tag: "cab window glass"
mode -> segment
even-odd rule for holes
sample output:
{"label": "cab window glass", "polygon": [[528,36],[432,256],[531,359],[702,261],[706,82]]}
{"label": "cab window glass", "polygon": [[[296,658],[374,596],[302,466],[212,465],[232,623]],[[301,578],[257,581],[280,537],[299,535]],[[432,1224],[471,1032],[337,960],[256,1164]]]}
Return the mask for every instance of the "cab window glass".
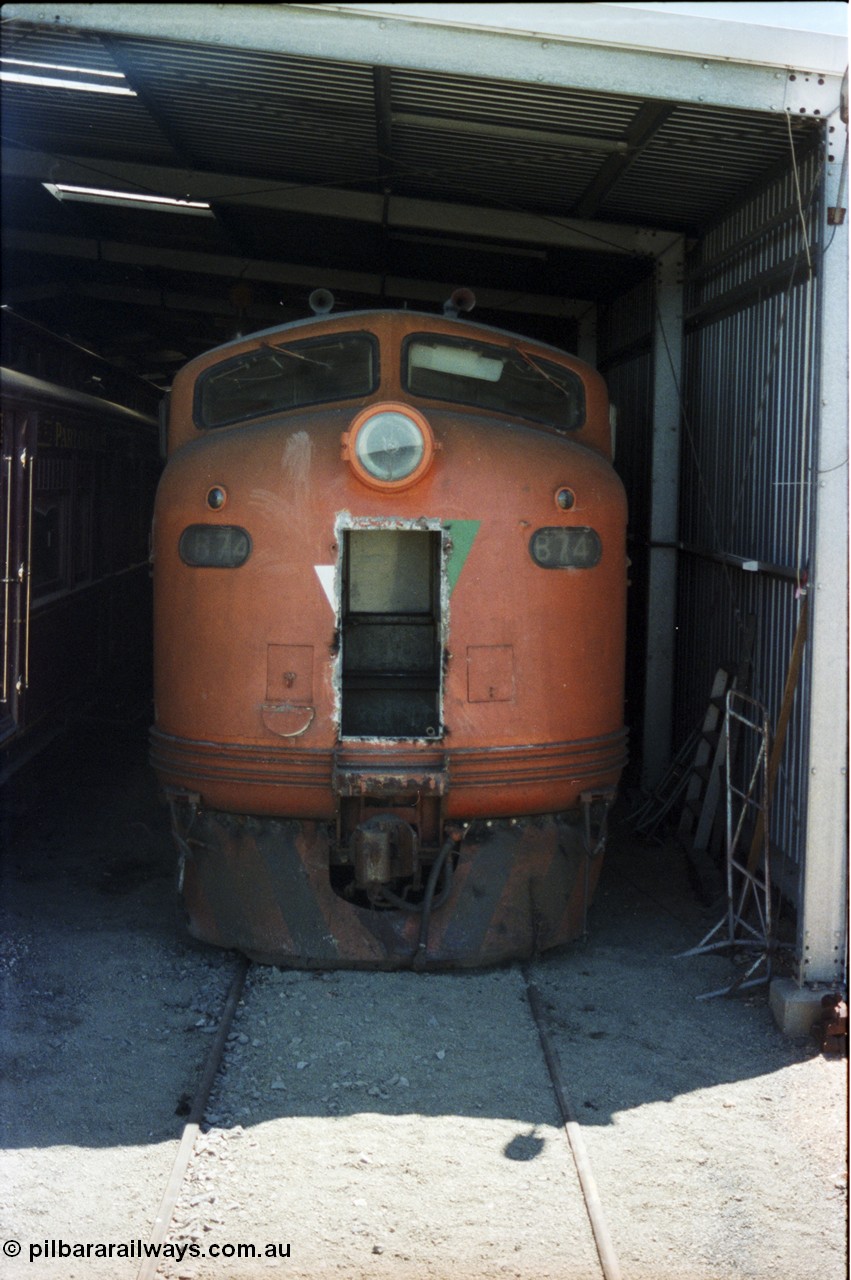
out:
{"label": "cab window glass", "polygon": [[514,415],[545,423],[564,431],[573,431],[582,426],[585,418],[584,390],[582,380],[575,372],[518,347],[499,346],[429,334],[418,334],[407,338],[403,351],[403,385],[411,394]]}
{"label": "cab window glass", "polygon": [[368,394],[376,389],[378,381],[378,351],[376,339],[368,334],[339,334],[293,343],[270,342],[209,369],[199,377],[195,395],[195,421],[203,428],[217,428],[279,412]]}

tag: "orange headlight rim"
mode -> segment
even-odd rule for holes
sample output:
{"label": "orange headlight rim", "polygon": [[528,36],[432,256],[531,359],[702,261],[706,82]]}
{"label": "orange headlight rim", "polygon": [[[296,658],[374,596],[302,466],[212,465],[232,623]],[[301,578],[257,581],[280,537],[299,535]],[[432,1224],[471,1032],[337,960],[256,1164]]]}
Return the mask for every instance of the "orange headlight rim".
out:
{"label": "orange headlight rim", "polygon": [[[437,447],[431,427],[424,415],[410,405],[402,402],[382,401],[370,405],[360,411],[354,418],[348,431],[343,437],[343,456],[349,463],[358,479],[369,486],[378,490],[394,492],[409,488],[422,479],[431,467]],[[392,480],[381,479],[369,472],[358,457],[357,440],[360,432],[380,413],[397,413],[411,420],[421,433],[423,444],[423,455],[412,471],[408,475]]]}

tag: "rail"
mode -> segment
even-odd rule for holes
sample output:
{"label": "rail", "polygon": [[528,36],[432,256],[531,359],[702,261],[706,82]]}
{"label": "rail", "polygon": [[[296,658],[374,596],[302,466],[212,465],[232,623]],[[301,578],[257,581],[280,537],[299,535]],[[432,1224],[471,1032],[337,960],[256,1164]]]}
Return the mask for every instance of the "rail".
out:
{"label": "rail", "polygon": [[158,1247],[162,1244],[167,1233],[178,1196],[191,1158],[210,1092],[217,1072],[221,1064],[227,1039],[235,1012],[242,993],[249,963],[244,957],[240,957],[232,978],[216,1034],[210,1048],[183,1133],[169,1180],[153,1225],[150,1243],[153,1251],[144,1259],[137,1275],[137,1280],[153,1280],[159,1267]]}
{"label": "rail", "polygon": [[558,1057],[547,1030],[540,993],[524,968],[527,999],[535,1022],[544,1056],[562,1116],[564,1128],[574,1161],[600,1262],[605,1280],[621,1280],[622,1272],[607,1223],[596,1181],[579,1124],[567,1093]]}

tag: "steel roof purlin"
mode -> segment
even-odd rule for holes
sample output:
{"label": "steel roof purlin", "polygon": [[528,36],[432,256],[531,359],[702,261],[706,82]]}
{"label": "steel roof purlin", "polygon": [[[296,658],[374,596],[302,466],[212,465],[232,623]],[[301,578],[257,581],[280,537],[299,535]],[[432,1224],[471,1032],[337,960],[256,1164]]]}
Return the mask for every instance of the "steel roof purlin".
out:
{"label": "steel roof purlin", "polygon": [[[516,242],[583,249],[605,248],[608,252],[657,256],[668,248],[676,233],[659,232],[651,227],[620,224],[599,224],[573,217],[547,218],[519,211],[485,210],[478,206],[292,184],[280,181],[273,189],[259,185],[253,192],[249,181],[224,175],[159,166],[111,161],[107,167],[112,183],[183,199],[199,199],[237,208],[260,208],[387,225],[401,229],[419,228]],[[91,169],[85,158],[17,150],[7,146],[2,148],[2,172],[8,176],[70,184],[91,181]]]}

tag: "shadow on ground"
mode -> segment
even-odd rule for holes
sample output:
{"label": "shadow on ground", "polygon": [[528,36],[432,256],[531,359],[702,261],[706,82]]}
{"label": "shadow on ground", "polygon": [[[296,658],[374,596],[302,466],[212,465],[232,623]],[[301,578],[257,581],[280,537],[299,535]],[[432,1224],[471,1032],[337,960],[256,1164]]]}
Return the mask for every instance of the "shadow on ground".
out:
{"label": "shadow on ground", "polygon": [[[90,721],[19,770],[3,788],[2,941],[0,945],[4,1042],[0,1107],[5,1147],[158,1143],[181,1132],[180,1100],[192,1095],[221,1006],[235,957],[193,944],[182,935],[168,818],[147,761],[147,723]],[[771,1020],[765,987],[727,999],[695,999],[735,977],[735,965],[723,955],[676,959],[713,927],[719,911],[699,904],[691,889],[682,857],[674,844],[640,844],[622,820],[615,823],[586,941],[537,959],[525,970],[540,990],[574,1104],[583,1124],[606,1125],[617,1113],[720,1084],[769,1074],[816,1053],[815,1045],[785,1040]],[[259,1087],[249,1109],[251,1125],[278,1116],[362,1112],[509,1116],[518,1121],[518,1137],[507,1158],[534,1159],[537,1126],[554,1120],[524,1103],[522,1090],[505,1081],[505,1058],[517,1061],[519,1025],[527,1039],[519,1055],[538,1054],[520,965],[499,971],[438,975],[258,971],[246,1004],[261,998],[280,1010],[281,1069],[302,1076],[298,1088]],[[346,1019],[370,1023],[375,1062],[345,1063]],[[290,1052],[289,1042],[296,1011],[302,1014],[302,1041]],[[415,1089],[418,1072],[431,1072],[429,1089]],[[410,1091],[385,1084],[395,1076],[409,1081]],[[312,1058],[323,1070],[297,1069]]]}

